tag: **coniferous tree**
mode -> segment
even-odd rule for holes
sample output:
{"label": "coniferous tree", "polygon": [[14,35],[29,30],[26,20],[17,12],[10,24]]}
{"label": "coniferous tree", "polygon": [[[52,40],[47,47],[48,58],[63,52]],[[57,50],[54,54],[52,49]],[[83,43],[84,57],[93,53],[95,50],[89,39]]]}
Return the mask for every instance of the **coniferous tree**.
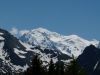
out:
{"label": "coniferous tree", "polygon": [[76,59],[73,57],[72,61],[68,64],[65,71],[65,75],[86,75],[85,70],[83,70],[83,68],[78,65],[80,64],[78,64]]}
{"label": "coniferous tree", "polygon": [[27,69],[26,75],[44,75],[44,69],[42,65],[42,62],[38,56],[39,55],[37,55],[33,58],[31,67]]}
{"label": "coniferous tree", "polygon": [[60,70],[59,72],[60,68],[59,62],[56,62],[55,67],[55,75],[60,75]]}
{"label": "coniferous tree", "polygon": [[42,64],[42,60],[41,62],[38,56],[39,55],[36,55],[32,62],[32,70],[34,75],[41,75]]}
{"label": "coniferous tree", "polygon": [[64,63],[62,62],[60,66],[60,75],[64,75],[64,70],[65,66],[64,68]]}
{"label": "coniferous tree", "polygon": [[47,68],[44,66],[42,66],[42,62],[39,58],[37,54],[34,58],[33,57],[31,68],[30,66],[27,70],[27,72],[25,72],[25,75],[86,75],[85,71],[78,65],[77,60],[73,57],[72,61],[70,62],[69,63],[65,69],[64,63],[60,61],[56,62],[56,63],[55,65],[52,59],[51,59],[49,63],[49,67],[47,72]]}
{"label": "coniferous tree", "polygon": [[55,75],[55,64],[54,64],[52,59],[51,58],[49,65],[48,75]]}
{"label": "coniferous tree", "polygon": [[56,61],[55,68],[55,75],[64,75],[64,63],[60,61],[58,61],[57,63]]}

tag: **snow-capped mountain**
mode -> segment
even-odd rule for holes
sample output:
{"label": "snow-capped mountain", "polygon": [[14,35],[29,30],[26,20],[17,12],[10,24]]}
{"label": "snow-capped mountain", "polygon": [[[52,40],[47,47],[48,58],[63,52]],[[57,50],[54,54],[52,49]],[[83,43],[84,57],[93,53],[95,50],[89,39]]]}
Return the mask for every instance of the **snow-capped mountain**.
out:
{"label": "snow-capped mountain", "polygon": [[43,65],[48,65],[49,60],[50,62],[51,57],[54,61],[55,62],[59,60],[65,61],[71,58],[67,55],[65,54],[64,54],[56,49],[55,50],[53,49],[49,49],[47,48],[43,49],[39,46],[31,45],[23,42],[12,35],[7,31],[2,29],[0,29],[0,72],[4,72],[3,73],[10,71],[8,72],[17,71],[21,71],[26,70],[29,65],[30,65],[31,61],[34,56],[34,55],[38,54],[43,62]]}
{"label": "snow-capped mountain", "polygon": [[55,63],[56,62],[59,60],[64,62],[68,62],[69,58],[70,60],[73,54],[76,57],[78,57],[83,51],[85,47],[90,45],[91,44],[96,45],[94,46],[99,47],[99,41],[95,40],[91,41],[86,40],[76,35],[64,36],[59,34],[55,32],[52,32],[46,29],[40,28],[35,29],[26,31],[18,31],[22,33],[19,38],[17,38],[7,31],[2,29],[0,29],[0,68],[0,72],[15,71],[22,71],[26,69],[30,64],[32,59],[34,56],[34,55],[38,54],[40,58],[43,62],[43,65],[48,65],[48,62],[50,61],[51,57]]}
{"label": "snow-capped mountain", "polygon": [[89,41],[82,38],[76,35],[72,35],[66,36],[61,35],[55,32],[52,32],[46,29],[42,28],[36,28],[38,29],[34,29],[24,33],[19,39],[23,42],[28,44],[31,45],[39,46],[44,49],[56,49],[60,51],[65,54],[69,55],[71,57],[73,55],[76,57],[78,57],[83,51],[85,47],[90,45],[91,44],[96,45],[94,46],[98,46],[99,41],[95,40]]}
{"label": "snow-capped mountain", "polygon": [[24,58],[26,55],[27,57],[26,53],[25,48],[19,41],[19,40],[8,32],[2,29],[0,29],[0,72],[8,72],[9,70],[9,72],[13,71],[17,71],[18,70],[23,69],[23,70],[27,68],[27,66],[26,62],[28,62],[27,59]]}

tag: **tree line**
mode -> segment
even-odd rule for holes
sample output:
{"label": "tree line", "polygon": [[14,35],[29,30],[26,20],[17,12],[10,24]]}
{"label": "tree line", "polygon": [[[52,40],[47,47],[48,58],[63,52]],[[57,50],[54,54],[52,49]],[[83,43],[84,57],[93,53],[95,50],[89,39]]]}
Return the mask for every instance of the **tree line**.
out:
{"label": "tree line", "polygon": [[50,61],[48,67],[46,66],[41,65],[44,63],[40,60],[40,59],[38,55],[37,55],[33,58],[32,63],[31,65],[24,74],[27,75],[87,75],[85,71],[77,62],[77,61],[73,56],[73,58],[70,62],[70,63],[65,64],[61,61],[57,61],[55,64],[52,59]]}

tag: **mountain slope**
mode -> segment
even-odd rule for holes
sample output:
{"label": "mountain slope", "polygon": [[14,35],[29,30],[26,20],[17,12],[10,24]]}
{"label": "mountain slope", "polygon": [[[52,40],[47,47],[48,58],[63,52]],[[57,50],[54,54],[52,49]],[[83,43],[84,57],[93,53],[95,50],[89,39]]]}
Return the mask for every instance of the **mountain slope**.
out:
{"label": "mountain slope", "polygon": [[65,61],[71,58],[67,55],[65,54],[64,54],[56,49],[51,49],[45,48],[47,49],[42,49],[38,46],[32,45],[32,46],[28,44],[22,42],[18,39],[12,35],[7,31],[2,29],[0,29],[0,65],[1,69],[0,67],[0,72],[5,72],[3,73],[10,71],[8,72],[13,71],[22,71],[26,69],[30,64],[32,59],[34,56],[34,55],[38,54],[43,62],[43,65],[47,65],[51,58],[55,61],[54,62],[58,61],[59,60]]}
{"label": "mountain slope", "polygon": [[[12,70],[16,70],[20,69],[26,65],[26,63],[25,59],[20,57],[20,56],[24,56],[26,55],[21,53],[22,51],[25,52],[25,47],[21,44],[17,38],[13,36],[8,32],[2,29],[0,29],[0,65],[1,63],[0,67],[3,67],[1,68],[0,69],[4,72],[6,72],[10,70],[11,71]],[[19,52],[18,56],[17,53],[14,51],[18,50]]]}
{"label": "mountain slope", "polygon": [[47,30],[42,28],[37,28],[39,29],[34,29],[26,32],[22,32],[24,33],[21,37],[17,38],[11,34],[7,31],[2,29],[0,29],[0,68],[1,66],[0,70],[1,72],[16,71],[21,71],[25,70],[28,66],[30,66],[31,61],[34,56],[34,55],[38,54],[40,58],[43,62],[44,63],[42,64],[47,66],[49,61],[50,61],[51,57],[55,63],[56,62],[59,60],[60,60],[64,62],[68,62],[68,60],[72,58],[71,57],[73,54],[76,58],[77,57],[81,54],[82,54],[83,51],[85,47],[91,44],[96,45],[94,46],[99,47],[98,44],[99,42],[95,40],[96,41],[89,41],[79,37],[76,35],[64,36],[54,32],[51,32]]}
{"label": "mountain slope", "polygon": [[82,55],[79,56],[78,59],[77,59],[79,64],[87,71],[88,75],[100,75],[100,49],[95,47],[96,46],[91,45],[87,47],[86,47]]}
{"label": "mountain slope", "polygon": [[75,35],[65,36],[59,34],[55,32],[51,32],[46,29],[40,28],[36,28],[38,29],[34,29],[24,33],[19,39],[23,42],[31,45],[41,46],[39,47],[46,49],[44,48],[52,49],[56,49],[60,51],[65,54],[69,55],[71,57],[73,55],[76,57],[78,57],[83,51],[85,47],[90,45],[91,44],[95,45],[96,46],[97,46],[99,42],[97,40],[89,41],[79,37],[80,36]]}

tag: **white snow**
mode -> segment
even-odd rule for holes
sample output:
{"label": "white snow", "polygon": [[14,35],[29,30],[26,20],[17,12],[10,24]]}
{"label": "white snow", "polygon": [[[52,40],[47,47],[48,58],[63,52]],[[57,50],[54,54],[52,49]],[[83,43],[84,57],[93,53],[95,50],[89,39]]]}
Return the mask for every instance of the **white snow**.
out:
{"label": "white snow", "polygon": [[4,42],[0,42],[0,49],[3,49],[4,45]]}
{"label": "white snow", "polygon": [[34,51],[30,48],[34,48],[34,46],[30,45],[27,43],[25,43],[21,41],[18,41],[25,47],[27,48],[24,50],[29,51]]}
{"label": "white snow", "polygon": [[14,48],[14,52],[17,54],[21,54],[19,53],[23,54],[27,53],[27,52],[20,50],[19,50],[16,48]]}
{"label": "white snow", "polygon": [[25,71],[29,66],[27,64],[23,66],[17,65],[13,65],[15,64],[11,63],[11,61],[7,63],[5,64],[7,64],[11,67],[12,71],[16,71],[20,72],[21,71]]}
{"label": "white snow", "polygon": [[27,58],[25,56],[21,55],[18,56],[21,58]]}
{"label": "white snow", "polygon": [[49,34],[52,33],[46,29],[39,27],[41,28],[34,29],[30,31],[35,32],[45,33],[45,32]]}
{"label": "white snow", "polygon": [[5,50],[3,50],[4,44],[4,42],[0,42],[0,58],[3,60],[5,60],[6,53],[5,55],[3,51]]}
{"label": "white snow", "polygon": [[94,71],[97,67],[99,62],[98,60],[94,67]]}
{"label": "white snow", "polygon": [[19,50],[16,48],[14,48],[14,52],[21,58],[27,58],[23,55],[22,54],[28,53],[27,52],[20,50]]}
{"label": "white snow", "polygon": [[[19,42],[27,49],[23,50],[18,49],[21,47],[17,46],[17,48],[14,48],[14,52],[21,58],[26,58],[25,55],[27,53],[29,52],[27,51],[31,51],[31,52],[40,54],[40,57],[43,62],[44,62],[43,65],[47,65],[51,58],[52,57],[49,57],[53,54],[46,54],[41,51],[37,49],[31,49],[34,48],[36,46],[40,46],[42,50],[46,49],[44,48],[52,50],[57,50],[64,54],[66,54],[70,56],[74,55],[76,58],[81,54],[82,54],[83,51],[85,47],[90,45],[91,44],[95,45],[97,47],[99,43],[99,41],[95,40],[90,41],[82,38],[76,35],[71,35],[67,36],[61,35],[55,32],[48,31],[47,29],[41,28],[37,28],[39,29],[27,30],[18,31],[19,34],[19,31],[21,35],[23,40],[19,40]],[[0,32],[0,41],[3,41],[1,42],[0,43],[0,57],[3,61],[5,65],[6,64],[11,67],[12,67],[12,69],[17,71],[18,70],[23,69],[21,70],[26,70],[28,67],[27,63],[25,66],[15,65],[13,63],[12,64],[10,59],[8,60],[7,60],[4,58],[8,56],[9,57],[7,53],[7,51],[6,53],[3,49],[4,45],[5,44],[3,40],[6,40],[2,37],[3,33]],[[54,63],[58,61],[57,57],[53,57],[52,60],[53,58]],[[99,62],[97,62],[94,67],[94,71],[95,70]],[[69,62],[72,60],[61,60],[65,62]],[[55,53],[57,53],[56,51]]]}
{"label": "white snow", "polygon": [[0,35],[2,35],[4,34],[0,32]]}
{"label": "white snow", "polygon": [[38,46],[42,46],[40,47],[45,48],[54,49],[54,47],[56,48],[63,53],[68,55],[70,56],[75,55],[73,56],[77,57],[81,54],[82,54],[83,51],[85,47],[90,46],[88,45],[92,44],[96,46],[98,45],[99,41],[95,40],[89,41],[82,38],[76,35],[71,35],[67,36],[61,35],[55,32],[52,32],[46,29],[42,28],[39,28],[31,30],[30,31],[23,34],[25,36],[23,37],[22,38],[24,42],[25,47],[29,50],[31,48],[29,47],[33,45]]}
{"label": "white snow", "polygon": [[4,40],[5,39],[1,36],[0,35],[0,40]]}

